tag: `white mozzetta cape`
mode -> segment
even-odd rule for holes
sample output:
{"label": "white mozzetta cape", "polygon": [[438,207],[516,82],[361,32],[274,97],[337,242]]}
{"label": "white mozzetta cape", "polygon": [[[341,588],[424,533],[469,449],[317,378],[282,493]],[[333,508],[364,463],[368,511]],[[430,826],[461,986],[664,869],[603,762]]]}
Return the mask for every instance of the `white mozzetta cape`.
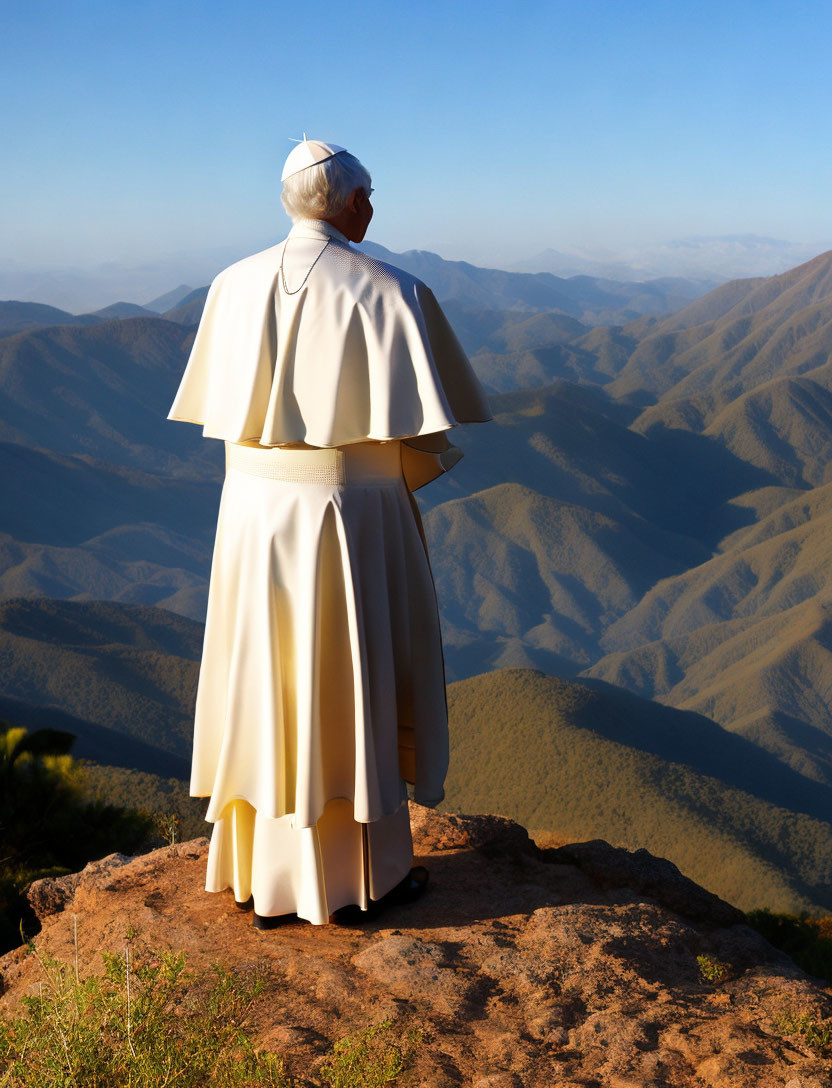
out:
{"label": "white mozzetta cape", "polygon": [[462,423],[490,420],[488,401],[455,334],[430,289],[417,278],[354,249],[342,233],[321,219],[296,222],[286,241],[240,261],[221,272],[211,284],[195,342],[168,418],[202,424],[204,436],[236,442],[255,441],[267,446],[303,443],[318,447],[331,447],[365,441],[432,435]]}

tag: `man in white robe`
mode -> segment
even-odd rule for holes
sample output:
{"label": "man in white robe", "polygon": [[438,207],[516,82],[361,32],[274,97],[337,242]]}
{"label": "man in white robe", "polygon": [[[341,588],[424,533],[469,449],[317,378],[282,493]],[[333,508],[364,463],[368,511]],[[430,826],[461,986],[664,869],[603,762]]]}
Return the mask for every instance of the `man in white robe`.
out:
{"label": "man in white robe", "polygon": [[[353,466],[363,457],[391,460],[380,445],[395,447],[394,470],[406,482],[410,514],[388,513],[377,533],[389,536],[376,564],[361,569],[361,505],[342,504],[337,487],[332,493],[342,548],[339,570],[359,634],[342,637],[356,676],[354,786],[326,786],[332,777],[320,763],[322,694],[315,687],[308,701],[315,721],[274,722],[246,696],[264,672],[285,670],[263,619],[260,655],[240,651],[239,617],[269,589],[242,590],[222,569],[258,563],[250,558],[252,527],[229,526],[221,505],[196,710],[191,795],[212,797],[206,818],[215,823],[206,889],[233,886],[239,903],[252,885],[256,922],[291,911],[319,923],[350,901],[367,910],[372,900],[419,891],[419,877],[399,879],[408,846],[402,833],[403,784],[411,782],[415,801],[435,806],[442,798],[449,750],[440,639],[434,598],[422,624],[427,645],[420,649],[424,677],[410,676],[400,657],[410,637],[387,614],[397,606],[376,593],[375,580],[396,566],[417,611],[433,591],[426,560],[406,551],[422,528],[411,492],[450,468],[462,454],[447,442],[446,431],[458,424],[491,419],[488,403],[466,357],[432,292],[421,280],[352,248],[362,240],[372,217],[370,178],[363,165],[338,146],[304,139],[286,160],[283,201],[295,223],[286,241],[225,268],[212,282],[189,360],[168,418],[202,424],[204,436],[225,440],[229,466],[246,466],[256,457],[260,475],[299,480],[287,458],[340,456]],[[343,854],[352,827],[361,824],[363,894],[351,894],[349,877],[327,880],[327,857]],[[366,719],[361,707],[379,701],[373,685],[415,689],[414,706],[399,704]],[[291,739],[281,760],[262,759],[277,730]],[[300,689],[320,672],[320,663],[301,662],[291,685]],[[346,799],[351,809],[337,832],[328,806]],[[384,638],[390,636],[397,678],[383,672]],[[292,791],[278,781],[289,759],[294,760]],[[390,730],[398,734],[398,766],[391,763]],[[300,889],[299,871],[316,870],[316,878]],[[412,540],[396,560],[391,541]],[[241,694],[235,706],[233,668],[242,669],[237,680]],[[338,642],[338,633],[330,629],[323,639]],[[260,470],[269,459],[281,468]],[[274,855],[285,856],[282,872]],[[262,873],[271,866],[271,885]]]}

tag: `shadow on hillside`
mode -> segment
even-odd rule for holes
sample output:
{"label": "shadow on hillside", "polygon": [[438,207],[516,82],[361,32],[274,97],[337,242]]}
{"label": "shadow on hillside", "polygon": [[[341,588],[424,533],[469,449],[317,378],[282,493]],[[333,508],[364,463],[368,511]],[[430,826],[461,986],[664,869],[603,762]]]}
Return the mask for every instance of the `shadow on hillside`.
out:
{"label": "shadow on hillside", "polygon": [[[811,775],[813,780],[816,776],[829,776],[832,772],[832,736],[822,729],[781,710],[774,710],[769,714],[777,729],[806,755],[802,761],[804,769],[800,776]],[[832,819],[832,806],[829,807],[827,819]]]}
{"label": "shadow on hillside", "polygon": [[500,637],[492,634],[491,637],[472,638],[467,643],[454,645],[446,641],[443,647],[446,679],[448,683],[466,679],[492,669],[513,668],[529,668],[564,678],[578,678],[579,672],[584,666],[546,648],[530,646],[521,637]]}
{"label": "shadow on hillside", "polygon": [[76,717],[53,706],[40,706],[12,696],[0,695],[0,717],[14,726],[22,726],[30,730],[52,728],[71,732],[78,738],[72,750],[73,757],[90,759],[98,763],[170,777],[187,781],[190,773],[190,760],[166,751],[117,730]]}
{"label": "shadow on hillside", "polygon": [[728,534],[753,522],[756,518],[752,510],[734,506],[726,507],[728,501],[747,492],[770,486],[782,486],[782,482],[766,470],[747,463],[711,436],[655,424],[644,433],[656,450],[657,458],[665,463],[667,473],[672,474],[677,483],[677,500],[668,504],[664,514],[657,510],[651,511],[652,519],[667,529],[692,537],[712,549]]}
{"label": "shadow on hillside", "polygon": [[[807,777],[753,742],[724,728],[704,715],[652,702],[605,681],[581,677],[578,682],[605,697],[602,705],[595,703],[579,710],[574,717],[575,724],[609,739],[688,767],[697,772],[780,807],[829,823],[832,815],[832,787]],[[807,724],[794,722],[790,729],[811,730]],[[810,738],[817,743],[818,737],[802,736],[798,743],[808,745]],[[831,741],[824,735],[827,747]]]}
{"label": "shadow on hillside", "polygon": [[[737,496],[767,486],[784,484],[769,472],[743,460],[714,437],[656,422],[643,433],[627,426],[633,415],[630,405],[624,419],[615,401],[615,412],[601,402],[604,392],[593,389],[593,402],[558,393],[570,383],[555,384],[495,397],[495,410],[509,411],[509,416],[492,431],[463,433],[455,439],[466,454],[458,469],[419,493],[419,505],[425,515],[441,504],[507,483],[520,484],[555,499],[607,514],[636,532],[639,518],[650,526],[693,541],[711,551],[723,536],[752,522],[754,512],[725,504]],[[675,551],[679,561],[696,562],[695,555],[678,540]],[[536,406],[540,409],[523,414],[522,405]],[[594,483],[588,486],[587,473]]]}
{"label": "shadow on hillside", "polygon": [[172,533],[187,534],[198,554],[192,557],[180,552],[177,566],[190,559],[194,567],[201,571],[207,566],[203,557],[210,552],[215,531],[221,480],[140,470],[78,454],[57,453],[41,449],[30,449],[11,442],[0,442],[4,484],[2,508],[3,531],[20,541],[77,548],[97,536],[125,526],[156,525],[163,541],[158,558],[142,554],[142,559],[165,558],[165,538]]}

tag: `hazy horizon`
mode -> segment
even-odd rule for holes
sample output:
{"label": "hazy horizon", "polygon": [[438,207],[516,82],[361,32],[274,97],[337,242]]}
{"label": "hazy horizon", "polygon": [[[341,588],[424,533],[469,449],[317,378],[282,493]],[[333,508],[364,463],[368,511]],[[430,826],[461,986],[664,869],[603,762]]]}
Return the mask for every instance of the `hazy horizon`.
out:
{"label": "hazy horizon", "polygon": [[[634,247],[616,252],[610,249],[560,250],[547,246],[518,260],[468,262],[509,271],[550,272],[560,276],[589,275],[620,281],[643,281],[674,276],[714,286],[727,280],[779,274],[831,248],[824,244],[808,245],[752,235],[729,235],[712,238],[674,239],[662,245]],[[184,284],[193,289],[206,286],[216,273],[228,264],[279,240],[274,238],[245,246],[227,247],[198,254],[177,254],[143,264],[105,262],[98,265],[32,268],[10,262],[0,262],[0,300],[43,303],[77,314],[90,312],[121,301],[144,305]],[[447,251],[437,254],[447,260],[467,260],[461,256],[450,256]],[[410,245],[399,252],[425,248]],[[376,242],[369,233],[367,242]]]}

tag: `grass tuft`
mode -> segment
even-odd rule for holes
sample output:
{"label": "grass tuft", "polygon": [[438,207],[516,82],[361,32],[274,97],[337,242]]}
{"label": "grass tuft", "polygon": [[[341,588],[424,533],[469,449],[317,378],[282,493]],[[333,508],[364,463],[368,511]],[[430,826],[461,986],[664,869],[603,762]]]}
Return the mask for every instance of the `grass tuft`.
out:
{"label": "grass tuft", "polygon": [[[76,955],[68,962],[41,953],[31,940],[26,947],[40,962],[42,977],[37,992],[22,999],[23,1011],[16,1015],[0,1014],[0,1088],[210,1088],[298,1088],[278,1055],[255,1047],[251,1037],[254,1006],[267,987],[268,965],[262,962],[231,971],[215,963],[196,972],[187,968],[185,952],[150,947],[132,926],[127,927],[123,952],[102,951],[103,973],[81,976]],[[396,1079],[411,1063],[422,1032],[418,1028],[403,1032],[387,1019],[335,1042],[315,1081],[336,1088],[380,1088]]]}
{"label": "grass tuft", "polygon": [[808,1046],[819,1053],[826,1054],[832,1052],[832,1020],[824,1019],[819,1010],[815,1009],[800,1009],[790,1006],[782,1011],[775,1020],[777,1028],[787,1035],[800,1034]]}
{"label": "grass tuft", "polygon": [[411,1063],[421,1036],[420,1029],[412,1029],[401,1039],[400,1030],[388,1019],[357,1032],[334,1044],[333,1051],[328,1063],[321,1067],[321,1073],[332,1088],[380,1088],[396,1079]]}

